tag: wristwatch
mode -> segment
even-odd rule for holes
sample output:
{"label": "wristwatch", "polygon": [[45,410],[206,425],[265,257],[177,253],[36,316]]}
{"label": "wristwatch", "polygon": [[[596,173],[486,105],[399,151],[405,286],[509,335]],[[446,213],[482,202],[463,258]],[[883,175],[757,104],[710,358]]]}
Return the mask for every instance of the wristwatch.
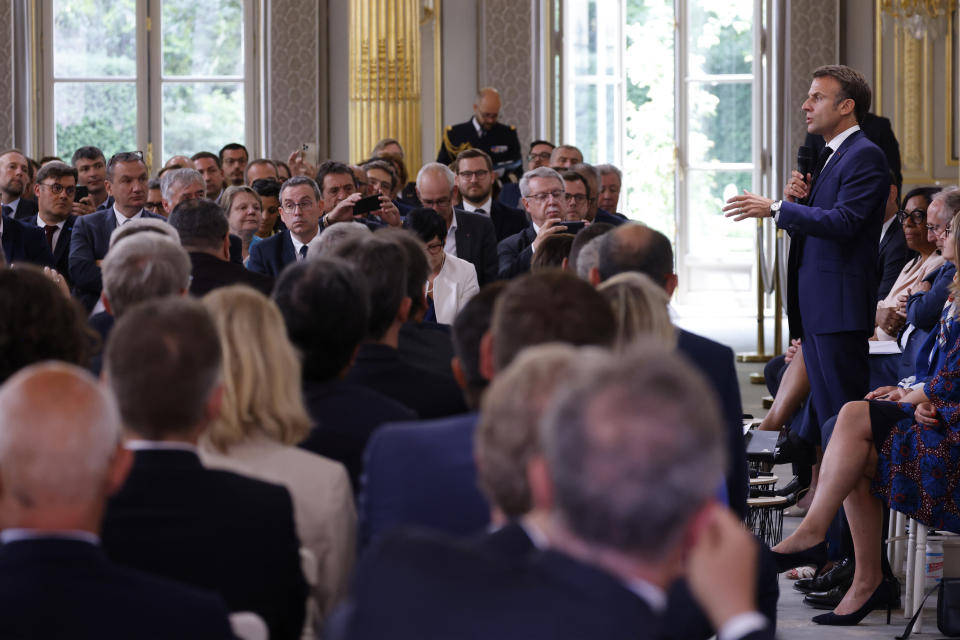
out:
{"label": "wristwatch", "polygon": [[769,208],[772,216],[775,222],[778,222],[778,217],[782,203],[782,199],[772,202]]}

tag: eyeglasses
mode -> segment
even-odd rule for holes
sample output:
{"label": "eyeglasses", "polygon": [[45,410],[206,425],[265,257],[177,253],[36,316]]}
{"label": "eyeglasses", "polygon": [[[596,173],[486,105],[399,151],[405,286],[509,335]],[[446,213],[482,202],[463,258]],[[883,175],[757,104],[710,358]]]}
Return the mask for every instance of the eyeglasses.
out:
{"label": "eyeglasses", "polygon": [[451,204],[452,200],[450,196],[446,196],[433,200],[429,200],[421,198],[421,203],[424,207],[428,208],[432,208],[438,206],[445,207]]}
{"label": "eyeglasses", "polygon": [[538,153],[532,153],[528,154],[527,159],[530,161],[540,160],[545,162],[549,160],[552,154],[549,152],[542,152]]}
{"label": "eyeglasses", "polygon": [[58,183],[42,183],[38,186],[47,187],[53,194],[58,195],[65,192],[68,196],[72,196],[75,194],[76,188],[75,186],[64,187],[64,186]]}
{"label": "eyeglasses", "polygon": [[148,201],[144,203],[144,208],[151,211],[156,212],[160,211],[162,207],[162,202],[152,202]]}
{"label": "eyeglasses", "polygon": [[564,194],[565,200],[568,202],[572,201],[579,205],[582,204],[588,200],[587,196],[584,194],[568,194]]}
{"label": "eyeglasses", "polygon": [[431,243],[426,245],[426,249],[432,254],[436,255],[443,251],[444,246],[441,242]]}
{"label": "eyeglasses", "polygon": [[546,193],[532,194],[525,197],[529,199],[535,200],[540,203],[544,203],[551,198],[555,200],[561,200],[564,196],[564,191],[555,190],[557,191],[544,192]]}
{"label": "eyeglasses", "polygon": [[458,175],[464,179],[469,181],[475,178],[481,178],[487,175],[490,172],[487,170],[479,170],[475,171],[460,171]]}
{"label": "eyeglasses", "polygon": [[926,224],[926,212],[916,208],[915,210],[908,212],[904,210],[899,210],[896,214],[897,219],[902,225],[909,218],[913,224],[918,226]]}
{"label": "eyeglasses", "polygon": [[298,208],[302,211],[313,207],[315,204],[312,200],[308,199],[304,199],[298,203],[292,202],[285,202],[281,205],[283,210],[291,213],[296,211]]}

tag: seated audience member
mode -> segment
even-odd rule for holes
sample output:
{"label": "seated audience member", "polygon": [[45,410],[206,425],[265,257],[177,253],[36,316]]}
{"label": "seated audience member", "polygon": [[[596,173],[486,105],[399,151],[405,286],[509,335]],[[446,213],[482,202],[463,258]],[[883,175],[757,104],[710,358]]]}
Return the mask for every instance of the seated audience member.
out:
{"label": "seated audience member", "polygon": [[386,197],[396,205],[401,215],[406,216],[412,208],[396,199],[397,193],[401,186],[397,170],[393,164],[386,160],[374,159],[363,164],[361,170],[369,187],[369,192],[363,193],[365,197],[376,193]]}
{"label": "seated audience member", "polygon": [[106,179],[107,191],[114,199],[114,206],[81,217],[76,221],[71,238],[69,261],[70,275],[74,285],[74,294],[88,311],[92,310],[99,298],[102,288],[100,263],[108,251],[112,231],[130,221],[143,218],[164,220],[163,216],[147,212],[143,209],[147,193],[147,169],[140,152],[122,152],[112,156],[107,164]]}
{"label": "seated audience member", "polygon": [[493,199],[493,188],[496,178],[491,157],[483,150],[474,148],[461,151],[451,166],[456,175],[456,183],[461,199],[460,208],[465,211],[489,217],[494,226],[497,242],[523,230],[527,225],[526,215],[518,209],[507,207],[497,200]]}
{"label": "seated audience member", "polygon": [[[488,522],[488,508],[477,491],[472,441],[477,419],[476,412],[449,420],[387,425],[371,438],[366,455],[367,474],[361,500],[361,547],[397,525],[416,525],[456,535],[473,535]],[[608,305],[592,287],[573,276],[560,272],[544,272],[530,275],[508,285],[498,297],[490,321],[490,300],[483,289],[464,309],[463,330],[459,316],[454,325],[455,336],[478,334],[468,325],[490,323],[489,336],[477,344],[479,372],[490,380],[525,347],[546,342],[564,342],[576,345],[612,345],[615,330],[613,318]],[[444,485],[445,506],[437,508],[438,494],[429,487]],[[409,461],[417,460],[418,475],[409,478]]]}
{"label": "seated audience member", "polygon": [[275,278],[289,264],[302,261],[307,257],[308,244],[320,231],[319,223],[321,214],[321,194],[316,182],[307,176],[296,176],[283,183],[280,192],[280,215],[287,228],[283,231],[252,246],[247,264],[249,270]]}
{"label": "seated audience member", "polygon": [[[220,206],[208,199],[185,201],[175,208],[169,218],[169,224],[179,235],[180,243],[189,254],[191,266],[190,294],[199,297],[214,289],[235,284],[248,285],[268,296],[273,286],[273,278],[248,270],[229,260],[229,226]],[[229,187],[228,192],[236,187]]]}
{"label": "seated audience member", "polygon": [[569,170],[561,173],[564,183],[564,199],[563,220],[570,221],[581,221],[588,220],[588,212],[591,206],[591,193],[587,179],[575,171]]}
{"label": "seated audience member", "polygon": [[163,168],[193,168],[192,160],[183,155],[174,155],[168,159]]}
{"label": "seated audience member", "polygon": [[232,185],[238,186],[244,184],[244,176],[246,167],[249,157],[248,151],[244,145],[237,143],[229,143],[219,150],[219,158],[223,173],[225,177],[227,186]]}
{"label": "seated audience member", "polygon": [[81,308],[38,268],[30,265],[22,265],[14,269],[0,265],[0,384],[26,365],[47,360],[58,360],[86,367],[91,340]]}
{"label": "seated audience member", "polygon": [[[5,529],[0,534],[0,592],[4,605],[0,611],[0,627],[7,638],[122,638],[134,633],[141,638],[232,638],[225,605],[216,595],[112,564],[100,549],[101,518],[108,496],[120,488],[130,467],[131,453],[118,446],[122,429],[115,401],[87,372],[63,363],[46,363],[26,368],[0,388],[0,511]],[[56,390],[57,402],[50,402],[50,390]]]}
{"label": "seated audience member", "polygon": [[561,224],[565,211],[564,182],[559,173],[547,167],[543,167],[526,172],[520,181],[523,205],[531,220],[531,224],[526,229],[503,240],[497,246],[500,279],[509,279],[529,271],[533,256],[546,236],[566,231],[566,227]]}
{"label": "seated audience member", "polygon": [[617,349],[625,349],[636,339],[646,336],[654,336],[668,346],[675,346],[677,338],[676,332],[667,310],[669,299],[664,289],[656,284],[646,274],[635,272],[624,272],[610,278],[599,285],[597,289],[611,305],[618,326],[616,345]]}
{"label": "seated audience member", "polygon": [[446,165],[435,163],[428,163],[421,168],[417,176],[417,194],[424,207],[432,209],[442,216],[447,227],[447,234],[444,244],[444,251],[469,262],[475,266],[479,285],[482,286],[497,279],[497,246],[496,231],[492,222],[488,217],[455,209],[453,205],[457,198],[456,176]]}
{"label": "seated audience member", "polygon": [[[273,296],[283,318],[289,338],[301,356],[303,397],[314,427],[299,445],[307,450],[341,462],[346,468],[353,486],[357,488],[362,469],[362,454],[370,434],[384,422],[415,418],[414,412],[395,400],[364,386],[343,381],[360,343],[367,331],[370,303],[366,278],[356,267],[343,260],[320,256],[292,266],[278,279]],[[342,224],[331,230],[331,234],[340,227],[348,228],[353,225]]]}
{"label": "seated audience member", "polygon": [[325,229],[338,222],[361,221],[375,229],[385,225],[397,227],[401,224],[400,213],[397,207],[387,195],[380,194],[380,208],[367,214],[354,215],[354,204],[364,196],[358,189],[355,177],[348,165],[334,161],[328,161],[321,164],[317,172],[317,182],[320,188],[323,208],[321,227]]}
{"label": "seated audience member", "polygon": [[569,254],[568,269],[583,279],[591,282],[590,275],[591,270],[596,268],[598,263],[600,243],[591,241],[613,229],[614,225],[598,222],[594,222],[577,233],[571,246]]}
{"label": "seated audience member", "polygon": [[[729,504],[738,515],[745,518],[748,481],[746,455],[742,429],[742,407],[734,364],[733,352],[730,348],[680,328],[677,332],[677,350],[691,360],[708,380],[721,403],[727,435],[728,465],[726,473]],[[624,272],[633,271],[645,274],[664,289],[671,298],[679,280],[673,270],[673,250],[669,240],[661,233],[641,224],[631,223],[623,225],[604,235],[600,248],[598,275],[602,281]]]}
{"label": "seated audience member", "polygon": [[[535,140],[530,145],[530,149],[527,158],[528,163],[527,168],[528,171],[544,166],[550,166],[549,162],[551,154],[554,148],[553,144],[544,140]],[[518,183],[508,181],[503,184],[498,197],[498,201],[508,207],[519,209],[521,196]]]}
{"label": "seated audience member", "polygon": [[679,358],[660,347],[646,345],[621,359],[608,358],[588,365],[549,399],[542,422],[544,455],[531,458],[528,473],[532,502],[549,509],[539,536],[546,549],[522,563],[476,547],[424,536],[392,536],[363,559],[352,592],[352,606],[342,627],[346,638],[442,638],[468,626],[477,637],[518,638],[659,638],[670,622],[663,613],[668,585],[686,572],[690,586],[721,638],[773,638],[772,624],[757,612],[755,580],[757,561],[756,543],[732,514],[712,501],[713,491],[702,475],[720,475],[723,467],[723,434],[716,402],[701,377]]}
{"label": "seated audience member", "polygon": [[302,546],[312,551],[317,563],[318,581],[313,590],[314,599],[324,615],[345,593],[355,554],[356,516],[348,475],[342,465],[297,447],[311,429],[300,388],[301,367],[294,349],[288,341],[281,314],[274,303],[262,295],[246,287],[233,286],[219,289],[204,298],[203,303],[211,315],[220,337],[224,375],[223,407],[219,416],[213,420],[201,440],[200,457],[206,467],[229,470],[285,486],[292,495],[298,536]]}
{"label": "seated audience member", "polygon": [[262,158],[252,160],[248,163],[245,169],[244,180],[244,184],[250,186],[255,180],[262,179],[270,179],[279,181],[279,175],[276,163],[273,160]]}
{"label": "seated audience member", "polygon": [[239,237],[241,241],[241,255],[244,262],[249,258],[249,251],[252,239],[256,232],[260,229],[262,217],[262,203],[259,195],[251,188],[247,186],[231,186],[224,191],[220,203],[223,214],[227,218],[230,234]]}
{"label": "seated audience member", "polygon": [[363,242],[371,237],[371,230],[365,225],[358,222],[341,223],[331,227],[323,233],[315,237],[309,244],[309,251],[310,259],[336,256],[340,246]]}
{"label": "seated audience member", "polygon": [[251,239],[250,246],[279,232],[281,224],[280,219],[280,201],[279,197],[281,186],[280,182],[272,180],[255,180],[251,186],[254,192],[261,198],[261,212],[260,223],[257,230]]}
{"label": "seated audience member", "polygon": [[33,195],[31,185],[33,172],[29,160],[19,150],[12,149],[0,153],[0,203],[2,203],[2,217],[9,219],[26,220],[37,214],[37,203],[30,197],[23,197],[27,194]]}
{"label": "seated audience member", "polygon": [[563,144],[555,147],[552,151],[548,166],[559,172],[566,169],[570,169],[574,165],[583,163],[583,157],[582,153],[576,146]]}
{"label": "seated audience member", "polygon": [[162,192],[159,178],[155,178],[148,181],[148,190],[146,202],[144,204],[144,210],[157,215],[163,217],[165,213],[163,209],[162,196]]}
{"label": "seated audience member", "polygon": [[346,377],[347,381],[366,386],[400,402],[414,411],[420,418],[436,418],[463,413],[466,409],[462,396],[453,380],[427,369],[412,365],[402,357],[399,349],[400,329],[410,319],[418,322],[426,308],[424,290],[428,268],[426,257],[422,255],[411,269],[411,256],[401,242],[403,238],[413,238],[404,231],[381,230],[365,242],[353,248],[345,257],[359,268],[369,283],[369,316],[366,338],[357,351],[353,364]]}
{"label": "seated audience member", "polygon": [[105,183],[106,171],[106,159],[103,153],[97,146],[82,146],[75,151],[71,159],[71,164],[78,172],[77,185],[87,187],[88,195],[75,203],[71,213],[78,215],[85,215],[102,208],[108,208],[113,205],[113,197],[108,195]]}
{"label": "seated audience member", "polygon": [[102,538],[106,554],[116,562],[189,584],[214,590],[221,594],[231,611],[252,611],[265,619],[271,638],[299,639],[303,626],[307,587],[302,574],[291,496],[285,488],[225,471],[204,469],[197,454],[197,443],[210,421],[221,412],[221,352],[215,326],[200,303],[186,298],[169,298],[141,303],[124,314],[114,327],[105,354],[105,378],[118,401],[122,422],[133,438],[125,444],[135,454],[132,469],[124,487],[110,499],[104,519]]}
{"label": "seated audience member", "polygon": [[[888,198],[885,207],[877,264],[878,293],[877,298],[881,300],[886,297],[908,258],[908,254],[901,224],[897,217],[897,213],[900,208],[900,186],[893,171],[891,169]],[[932,192],[928,193],[922,188],[913,190],[902,200],[905,209],[910,198],[922,192],[926,201],[925,210],[929,204],[929,200]]]}
{"label": "seated audience member", "polygon": [[190,200],[197,200],[205,197],[206,188],[203,177],[197,170],[190,168],[178,168],[165,172],[160,180],[164,217],[168,217],[175,207],[181,203]]}
{"label": "seated audience member", "polygon": [[405,225],[425,243],[430,263],[427,286],[428,305],[432,307],[434,320],[439,323],[449,325],[470,298],[479,291],[476,270],[472,264],[453,255],[448,255],[444,250],[444,242],[446,238],[446,225],[442,217],[432,209],[414,209],[409,213]]}
{"label": "seated audience member", "polygon": [[569,270],[569,255],[575,235],[566,233],[558,233],[544,239],[539,251],[534,256],[531,265],[531,272],[536,272],[545,269],[558,269]]}
{"label": "seated audience member", "polygon": [[[438,420],[391,423],[389,430],[379,430],[372,438],[366,452],[366,472],[364,476],[364,489],[359,496],[361,548],[365,548],[373,539],[394,526],[411,524],[458,535],[471,535],[488,525],[489,507],[476,486],[471,439],[477,420],[476,411],[487,382],[480,370],[480,342],[489,328],[494,305],[506,284],[498,282],[486,286],[468,302],[452,324],[455,354],[452,362],[453,372],[472,412],[461,416]],[[409,474],[408,460],[417,460],[418,474]],[[434,488],[438,486],[445,486],[439,494]]]}
{"label": "seated audience member", "polygon": [[206,198],[218,202],[225,186],[225,179],[221,165],[218,156],[208,151],[202,151],[193,155],[191,159],[193,166],[202,176],[205,182],[206,194]]}
{"label": "seated audience member", "polygon": [[3,250],[5,264],[31,263],[43,267],[54,268],[56,264],[43,228],[38,226],[35,221],[36,217],[35,213],[32,220],[26,219],[20,220],[6,216],[0,216],[0,244]]}
{"label": "seated audience member", "polygon": [[365,197],[369,196],[372,192],[372,188],[368,180],[366,175],[361,167],[357,165],[348,165],[350,168],[354,176],[354,180],[358,191]]}
{"label": "seated audience member", "polygon": [[394,138],[384,138],[377,142],[370,155],[371,158],[380,158],[386,160],[395,166],[399,180],[398,197],[400,202],[411,208],[419,208],[421,204],[417,197],[415,183],[409,181],[409,174],[405,162],[405,153],[401,144]]}
{"label": "seated audience member", "polygon": [[617,226],[624,223],[627,219],[622,214],[610,212],[599,208],[598,201],[598,194],[600,189],[601,177],[599,170],[592,165],[585,163],[579,163],[571,167],[571,170],[579,174],[586,180],[588,185],[589,203],[586,219],[592,222],[603,222]]}
{"label": "seated audience member", "polygon": [[597,203],[598,208],[612,214],[618,213],[618,207],[622,185],[622,173],[620,169],[614,165],[610,164],[600,164],[595,167],[600,176],[600,186],[599,195]]}

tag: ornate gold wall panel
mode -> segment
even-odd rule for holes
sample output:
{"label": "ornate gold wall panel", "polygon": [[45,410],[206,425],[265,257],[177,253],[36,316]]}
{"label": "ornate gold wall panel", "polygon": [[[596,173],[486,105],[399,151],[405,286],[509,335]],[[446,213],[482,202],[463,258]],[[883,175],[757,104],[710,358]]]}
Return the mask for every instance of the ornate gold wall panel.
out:
{"label": "ornate gold wall panel", "polygon": [[933,181],[932,160],[932,132],[931,67],[930,62],[932,45],[929,39],[918,40],[897,27],[893,34],[895,85],[893,128],[897,132],[901,153],[902,172],[906,183],[929,183]]}
{"label": "ornate gold wall panel", "polygon": [[407,167],[419,167],[421,163],[421,97],[420,0],[351,0],[349,22],[350,34],[349,83],[350,160],[356,162],[367,158],[376,141],[384,137],[396,137],[404,147]]}

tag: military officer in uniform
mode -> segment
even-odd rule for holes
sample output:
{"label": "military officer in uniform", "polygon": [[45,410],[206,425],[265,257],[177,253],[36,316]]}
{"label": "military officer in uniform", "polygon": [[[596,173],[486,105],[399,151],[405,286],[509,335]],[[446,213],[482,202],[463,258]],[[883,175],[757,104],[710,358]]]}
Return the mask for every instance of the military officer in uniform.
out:
{"label": "military officer in uniform", "polygon": [[[515,127],[506,125],[498,122],[501,102],[498,90],[489,87],[479,90],[474,106],[474,115],[470,121],[445,127],[442,144],[437,157],[437,162],[447,165],[453,162],[461,151],[472,148],[481,149],[491,156],[496,174],[505,181],[518,179],[522,172],[521,149]],[[514,178],[504,177],[510,173]]]}

